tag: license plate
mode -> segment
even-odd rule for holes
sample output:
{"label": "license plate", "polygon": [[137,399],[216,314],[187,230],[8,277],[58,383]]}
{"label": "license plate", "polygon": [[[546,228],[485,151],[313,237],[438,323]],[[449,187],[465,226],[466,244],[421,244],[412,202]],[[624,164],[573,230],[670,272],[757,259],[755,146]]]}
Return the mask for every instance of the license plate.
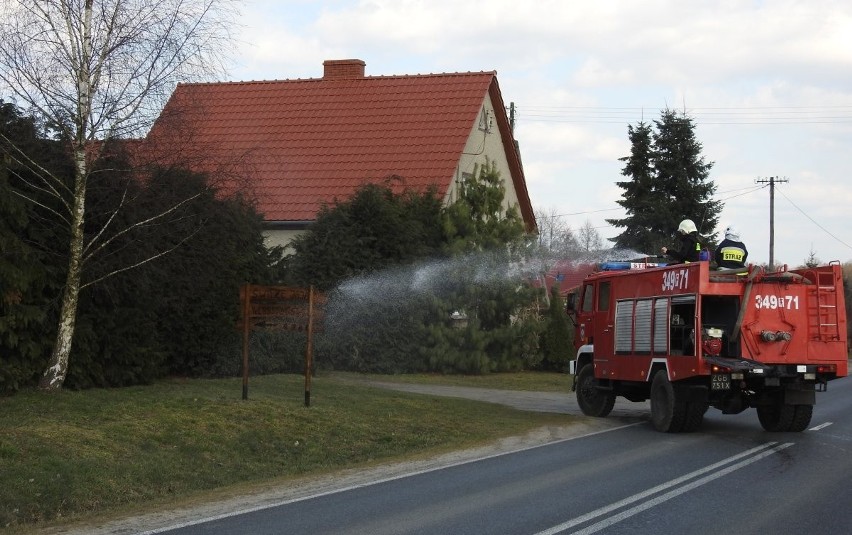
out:
{"label": "license plate", "polygon": [[731,386],[731,382],[730,375],[724,374],[711,374],[711,390],[730,390]]}

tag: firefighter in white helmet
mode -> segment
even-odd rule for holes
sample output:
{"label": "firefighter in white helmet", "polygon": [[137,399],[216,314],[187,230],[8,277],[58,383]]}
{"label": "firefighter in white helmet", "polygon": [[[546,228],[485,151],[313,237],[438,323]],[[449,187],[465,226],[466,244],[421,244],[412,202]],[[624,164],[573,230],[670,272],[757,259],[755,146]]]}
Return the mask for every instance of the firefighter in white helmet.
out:
{"label": "firefighter in white helmet", "polygon": [[661,247],[662,254],[673,260],[673,263],[692,262],[699,261],[702,249],[702,245],[700,240],[700,236],[693,221],[689,219],[685,219],[679,223],[677,232],[680,240],[680,246],[677,250],[667,247]]}
{"label": "firefighter in white helmet", "polygon": [[737,269],[745,267],[748,254],[747,248],[740,238],[738,230],[733,226],[728,226],[725,231],[725,239],[719,243],[715,251],[715,260],[718,267],[728,269]]}

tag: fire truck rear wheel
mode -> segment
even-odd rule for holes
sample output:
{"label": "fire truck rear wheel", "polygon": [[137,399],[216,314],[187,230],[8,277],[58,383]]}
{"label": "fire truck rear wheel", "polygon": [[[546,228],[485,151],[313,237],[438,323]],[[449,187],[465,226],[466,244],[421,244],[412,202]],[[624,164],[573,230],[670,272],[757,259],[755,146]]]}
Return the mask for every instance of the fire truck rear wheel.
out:
{"label": "fire truck rear wheel", "polygon": [[792,432],[801,432],[808,428],[811,421],[813,409],[813,405],[808,405],[795,405],[795,410],[792,423],[789,430]]}
{"label": "fire truck rear wheel", "polygon": [[652,380],[650,393],[651,415],[652,424],[657,431],[674,433],[683,431],[687,418],[688,403],[678,398],[676,391],[669,380],[665,368],[657,371]]}
{"label": "fire truck rear wheel", "polygon": [[608,415],[613,408],[615,400],[615,395],[611,392],[609,392],[595,388],[594,368],[593,364],[587,364],[580,369],[577,378],[577,385],[576,392],[578,404],[583,413],[588,416],[599,417],[604,417]]}
{"label": "fire truck rear wheel", "polygon": [[812,417],[813,405],[788,405],[784,404],[779,397],[775,404],[758,406],[757,409],[758,418],[762,426],[766,431],[775,432],[800,432],[805,430],[810,423]]}

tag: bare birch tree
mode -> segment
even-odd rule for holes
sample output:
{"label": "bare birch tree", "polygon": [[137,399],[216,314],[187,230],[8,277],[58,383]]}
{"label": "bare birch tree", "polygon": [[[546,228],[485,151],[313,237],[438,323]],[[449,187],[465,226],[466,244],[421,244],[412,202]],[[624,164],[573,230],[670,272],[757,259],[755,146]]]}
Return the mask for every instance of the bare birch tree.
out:
{"label": "bare birch tree", "polygon": [[69,144],[74,163],[74,176],[71,184],[42,170],[40,181],[29,184],[36,193],[55,196],[61,209],[52,213],[59,224],[67,226],[70,236],[67,273],[61,302],[56,339],[47,368],[40,381],[40,387],[47,390],[60,389],[67,375],[85,261],[110,238],[105,229],[84,235],[87,188],[93,166],[107,140],[144,135],[178,82],[209,80],[225,74],[224,66],[231,50],[237,12],[235,0],[0,0],[0,90],[42,117]]}

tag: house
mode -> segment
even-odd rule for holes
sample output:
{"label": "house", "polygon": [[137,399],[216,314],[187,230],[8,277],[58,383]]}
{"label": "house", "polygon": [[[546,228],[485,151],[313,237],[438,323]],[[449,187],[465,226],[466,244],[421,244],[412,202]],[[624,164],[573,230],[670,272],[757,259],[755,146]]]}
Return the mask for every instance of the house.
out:
{"label": "house", "polygon": [[215,177],[223,194],[244,194],[254,201],[265,222],[265,233],[268,245],[286,245],[313,222],[321,206],[345,199],[366,182],[388,182],[397,192],[406,187],[422,191],[434,185],[446,205],[457,198],[459,184],[472,174],[476,165],[494,161],[506,186],[505,207],[516,205],[529,232],[537,229],[516,144],[494,71],[366,77],[364,60],[325,60],[322,78],[265,81],[179,84],[144,141],[148,150],[165,162],[184,165]]}
{"label": "house", "polygon": [[572,289],[582,284],[585,277],[598,269],[598,262],[582,261],[560,260],[555,263],[549,270],[541,275],[541,280],[537,286],[541,286],[548,290],[556,288],[559,295],[563,296]]}

